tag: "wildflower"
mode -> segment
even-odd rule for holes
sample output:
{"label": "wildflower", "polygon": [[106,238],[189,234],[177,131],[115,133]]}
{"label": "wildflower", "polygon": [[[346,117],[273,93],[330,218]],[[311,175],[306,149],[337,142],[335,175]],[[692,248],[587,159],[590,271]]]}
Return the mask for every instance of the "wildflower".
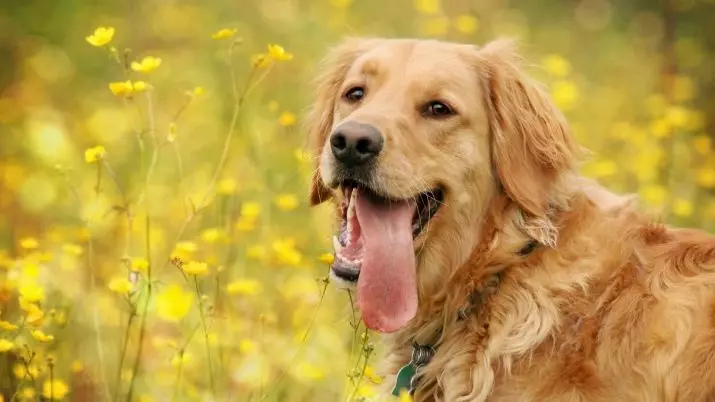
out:
{"label": "wildflower", "polygon": [[114,27],[99,27],[90,35],[85,38],[87,42],[96,47],[100,47],[105,45],[109,43],[113,38],[115,31]]}
{"label": "wildflower", "polygon": [[157,313],[159,317],[167,321],[179,321],[187,315],[193,303],[193,294],[190,292],[184,292],[181,286],[174,284],[170,285],[157,295],[156,302]]}
{"label": "wildflower", "polygon": [[25,237],[20,240],[20,247],[27,250],[33,250],[38,248],[39,244],[38,240],[32,237]]}
{"label": "wildflower", "polygon": [[84,369],[84,364],[79,360],[75,360],[71,363],[70,367],[71,371],[75,373],[78,373],[83,371]]}
{"label": "wildflower", "polygon": [[300,264],[302,257],[300,253],[296,250],[293,239],[284,239],[273,242],[272,247],[274,251],[279,262],[286,265],[296,266]]}
{"label": "wildflower", "polygon": [[441,5],[439,0],[414,0],[414,6],[416,10],[422,14],[427,15],[438,15],[441,11]]}
{"label": "wildflower", "polygon": [[282,46],[275,44],[268,44],[268,56],[272,59],[278,61],[287,61],[293,59],[293,54],[286,52]]}
{"label": "wildflower", "polygon": [[411,402],[414,400],[406,389],[402,389],[399,394],[399,402]]}
{"label": "wildflower", "polygon": [[197,97],[202,96],[205,92],[204,88],[200,86],[196,86],[191,92],[191,95],[195,97]]}
{"label": "wildflower", "polygon": [[365,367],[364,372],[364,376],[372,382],[376,384],[378,384],[382,383],[383,379],[383,378],[376,373],[373,367],[369,365]]}
{"label": "wildflower", "polygon": [[322,253],[318,258],[319,261],[325,264],[329,265],[333,263],[334,261],[334,254],[332,253]]}
{"label": "wildflower", "polygon": [[136,81],[132,83],[133,87],[132,88],[134,92],[142,92],[146,91],[149,86],[149,84],[144,81]]}
{"label": "wildflower", "polygon": [[175,248],[171,255],[172,258],[188,259],[196,252],[198,248],[195,242],[188,241],[184,241],[176,244]]}
{"label": "wildflower", "polygon": [[242,206],[240,212],[240,216],[250,217],[254,218],[260,216],[261,207],[259,203],[255,202],[245,202]]}
{"label": "wildflower", "polygon": [[130,268],[131,267],[131,272],[137,272],[146,275],[149,265],[149,263],[147,259],[143,258],[135,258],[131,260]]}
{"label": "wildflower", "polygon": [[157,69],[161,64],[162,60],[163,59],[151,56],[148,56],[143,58],[139,63],[135,61],[131,63],[132,70],[143,73],[150,73]]}
{"label": "wildflower", "polygon": [[204,262],[191,261],[187,263],[182,266],[182,270],[189,275],[204,276],[208,274],[208,264]]}
{"label": "wildflower", "polygon": [[674,127],[679,127],[681,128],[687,126],[691,119],[692,114],[690,110],[680,106],[670,106],[666,111],[666,120]]}
{"label": "wildflower", "polygon": [[44,312],[34,303],[27,301],[22,295],[19,299],[19,303],[21,310],[25,311],[26,315],[25,319],[28,324],[35,325],[41,325],[43,321],[44,316]]}
{"label": "wildflower", "polygon": [[325,372],[316,366],[306,362],[301,362],[295,367],[297,377],[301,378],[305,380],[310,380],[315,381],[324,378]]}
{"label": "wildflower", "polygon": [[229,38],[235,35],[238,29],[234,29],[224,28],[212,34],[212,38],[216,40],[224,39]]}
{"label": "wildflower", "polygon": [[257,349],[257,345],[255,342],[248,339],[242,339],[239,343],[238,348],[239,346],[239,351],[244,354],[254,353]]}
{"label": "wildflower", "polygon": [[283,211],[290,211],[296,209],[299,203],[298,197],[294,194],[281,194],[276,198],[275,202],[278,208]]}
{"label": "wildflower", "polygon": [[267,252],[266,248],[262,245],[251,245],[253,246],[249,246],[246,250],[246,257],[250,259],[256,260],[260,260],[266,257],[267,253]]}
{"label": "wildflower", "polygon": [[232,178],[226,178],[219,181],[217,188],[217,193],[224,195],[230,195],[235,194],[238,186],[236,180]]}
{"label": "wildflower", "polygon": [[18,328],[17,325],[11,323],[7,321],[1,320],[0,321],[0,329],[7,331],[13,331],[17,329]]}
{"label": "wildflower", "polygon": [[44,332],[38,329],[31,331],[32,337],[41,342],[50,342],[54,340],[54,336],[45,334]]}
{"label": "wildflower", "polygon": [[63,245],[63,252],[67,254],[75,256],[79,256],[82,254],[83,250],[84,249],[80,246],[75,244],[67,244]]}
{"label": "wildflower", "polygon": [[571,71],[571,65],[568,60],[559,55],[552,54],[545,57],[542,61],[542,66],[551,74],[557,77],[564,77],[568,75]]}
{"label": "wildflower", "polygon": [[562,108],[567,110],[572,108],[575,105],[579,98],[579,93],[578,89],[574,83],[570,81],[564,80],[562,81],[557,81],[553,86],[552,91],[552,95],[558,107]]}
{"label": "wildflower", "polygon": [[226,236],[222,229],[218,228],[209,228],[202,231],[200,235],[201,239],[206,243],[212,244],[217,243],[221,240],[225,238]]}
{"label": "wildflower", "polygon": [[256,219],[243,216],[239,217],[236,223],[236,229],[242,232],[249,232],[255,229],[255,220]]}
{"label": "wildflower", "polygon": [[95,147],[89,148],[85,150],[85,161],[88,163],[93,163],[97,162],[101,160],[105,157],[107,153],[103,146],[96,146]]}
{"label": "wildflower", "polygon": [[644,201],[650,205],[655,206],[661,206],[667,197],[667,190],[661,185],[654,184],[645,186],[640,190],[640,194]]}
{"label": "wildflower", "polygon": [[52,400],[60,400],[64,398],[69,392],[69,388],[66,383],[59,379],[55,379],[51,381],[46,380],[43,384],[43,388],[42,395],[46,398]]}
{"label": "wildflower", "polygon": [[126,96],[131,95],[134,89],[133,85],[131,81],[127,80],[122,82],[113,82],[109,83],[109,88],[112,93],[117,96]]}
{"label": "wildflower", "polygon": [[715,188],[715,169],[711,168],[702,168],[698,170],[696,178],[698,185],[705,188]]}
{"label": "wildflower", "polygon": [[109,283],[108,286],[109,289],[114,292],[121,295],[126,295],[132,292],[133,286],[131,282],[127,279],[123,277],[113,278]]}
{"label": "wildflower", "polygon": [[18,379],[23,379],[27,378],[34,379],[38,377],[40,373],[39,368],[35,365],[30,365],[26,367],[24,363],[18,363],[13,366],[13,372]]}
{"label": "wildflower", "polygon": [[254,279],[239,279],[231,282],[226,286],[226,290],[228,294],[233,295],[256,295],[262,290],[262,286],[260,282]]}
{"label": "wildflower", "polygon": [[32,283],[28,283],[20,287],[19,290],[20,295],[28,302],[35,302],[44,300],[45,296],[44,289],[36,284]]}
{"label": "wildflower", "polygon": [[295,124],[297,120],[296,115],[290,112],[284,112],[280,115],[279,120],[279,124],[282,126],[290,126],[295,125]]}
{"label": "wildflower", "polygon": [[11,341],[4,339],[0,339],[0,353],[7,352],[15,348],[15,344]]}
{"label": "wildflower", "polygon": [[466,14],[457,17],[454,23],[456,29],[460,32],[466,34],[471,34],[475,32],[478,28],[478,22],[477,18],[471,15],[466,15]]}
{"label": "wildflower", "polygon": [[34,400],[36,396],[36,392],[34,388],[27,386],[22,389],[20,394],[22,400]]}
{"label": "wildflower", "polygon": [[680,217],[688,217],[692,215],[693,211],[693,205],[691,201],[684,199],[680,198],[675,200],[674,201],[672,207],[673,214]]}

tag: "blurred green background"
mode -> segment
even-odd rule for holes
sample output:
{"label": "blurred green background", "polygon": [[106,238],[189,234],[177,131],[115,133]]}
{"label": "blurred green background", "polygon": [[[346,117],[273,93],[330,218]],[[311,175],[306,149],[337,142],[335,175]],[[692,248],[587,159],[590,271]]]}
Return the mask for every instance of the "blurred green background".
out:
{"label": "blurred green background", "polygon": [[[311,160],[301,151],[306,137],[299,124],[310,99],[316,64],[329,45],[352,35],[439,38],[481,45],[502,35],[518,38],[531,74],[547,85],[560,108],[565,112],[580,143],[593,152],[581,170],[616,191],[638,193],[646,207],[673,224],[715,229],[715,155],[712,144],[715,127],[715,67],[715,0],[608,1],[319,0],[203,1],[1,0],[0,19],[0,393],[5,400],[110,400],[173,401],[197,400],[300,401],[377,400],[379,341],[358,324],[349,294],[326,285],[332,229],[329,206],[310,209],[306,203]],[[98,27],[113,28],[113,35],[98,33],[88,41]]]}

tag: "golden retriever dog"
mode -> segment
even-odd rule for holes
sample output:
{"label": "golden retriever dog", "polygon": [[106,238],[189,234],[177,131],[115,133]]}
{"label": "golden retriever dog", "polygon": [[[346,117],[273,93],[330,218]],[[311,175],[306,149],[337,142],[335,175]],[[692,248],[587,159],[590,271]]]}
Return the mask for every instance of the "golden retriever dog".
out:
{"label": "golden retriever dog", "polygon": [[432,40],[353,38],[334,46],[322,62],[315,101],[308,117],[310,146],[316,161],[310,196],[313,205],[332,199],[338,224],[331,278],[339,286],[354,286],[363,322],[385,341],[385,355],[379,362],[385,373],[386,394],[409,391],[417,401],[715,401],[715,239],[698,230],[669,228],[639,210],[636,199],[617,195],[578,174],[577,165],[582,155],[562,114],[544,91],[524,74],[513,42],[499,39],[483,47]]}

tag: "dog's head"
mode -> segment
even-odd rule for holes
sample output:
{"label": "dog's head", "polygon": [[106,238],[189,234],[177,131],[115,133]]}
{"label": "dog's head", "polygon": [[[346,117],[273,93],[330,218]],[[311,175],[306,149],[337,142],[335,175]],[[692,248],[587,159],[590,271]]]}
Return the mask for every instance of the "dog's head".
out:
{"label": "dog's head", "polygon": [[[332,49],[322,64],[323,71],[318,80],[316,98],[308,121],[310,145],[317,161],[310,196],[313,206],[331,198],[337,201],[340,228],[333,241],[336,256],[332,269],[333,280],[357,284],[358,302],[367,327],[389,333],[402,327],[417,313],[418,275],[424,278],[423,256],[437,252],[448,257],[444,260],[458,263],[475,245],[477,228],[491,198],[503,193],[518,209],[522,222],[527,222],[535,240],[547,244],[553,241],[548,214],[553,189],[564,172],[571,170],[574,148],[566,123],[546,95],[523,75],[509,41],[496,41],[481,49],[470,45],[427,40],[369,39],[350,39]],[[448,276],[451,272],[432,269],[431,276]],[[435,268],[449,271],[451,265]]]}

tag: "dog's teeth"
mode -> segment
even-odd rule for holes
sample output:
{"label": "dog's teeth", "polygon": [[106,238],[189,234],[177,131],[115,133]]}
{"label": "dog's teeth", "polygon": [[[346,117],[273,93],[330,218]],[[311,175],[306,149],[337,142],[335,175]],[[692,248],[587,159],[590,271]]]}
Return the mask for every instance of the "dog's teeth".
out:
{"label": "dog's teeth", "polygon": [[343,247],[340,242],[337,236],[333,236],[332,243],[333,241],[333,247],[336,254],[339,254],[342,250]]}

